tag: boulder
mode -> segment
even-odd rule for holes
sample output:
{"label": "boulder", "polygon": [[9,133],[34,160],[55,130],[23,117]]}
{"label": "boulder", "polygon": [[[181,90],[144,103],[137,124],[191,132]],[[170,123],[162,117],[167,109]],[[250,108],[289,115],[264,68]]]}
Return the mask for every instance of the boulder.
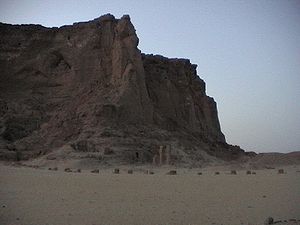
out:
{"label": "boulder", "polygon": [[177,175],[177,171],[175,170],[171,170],[166,174],[169,175]]}

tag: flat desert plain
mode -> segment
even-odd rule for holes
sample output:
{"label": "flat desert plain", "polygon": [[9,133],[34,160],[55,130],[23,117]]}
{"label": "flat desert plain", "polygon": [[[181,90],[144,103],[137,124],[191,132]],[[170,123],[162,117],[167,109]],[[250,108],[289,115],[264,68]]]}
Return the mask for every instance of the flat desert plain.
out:
{"label": "flat desert plain", "polygon": [[[263,224],[268,217],[273,217],[276,224],[300,224],[300,166],[284,167],[286,174],[279,174],[277,169],[255,170],[256,174],[246,175],[246,170],[238,170],[236,175],[232,175],[225,169],[221,171],[220,168],[193,169],[177,169],[177,175],[165,175],[171,168],[152,168],[154,175],[145,174],[142,169],[133,168],[133,174],[128,174],[126,168],[120,168],[120,174],[113,174],[111,169],[100,169],[99,175],[83,169],[80,173],[64,172],[63,167],[57,171],[51,171],[46,168],[37,169],[0,164],[0,225],[122,225],[168,225],[184,224],[219,225]],[[220,175],[215,175],[216,169],[220,171]],[[196,175],[200,170],[203,175]]]}

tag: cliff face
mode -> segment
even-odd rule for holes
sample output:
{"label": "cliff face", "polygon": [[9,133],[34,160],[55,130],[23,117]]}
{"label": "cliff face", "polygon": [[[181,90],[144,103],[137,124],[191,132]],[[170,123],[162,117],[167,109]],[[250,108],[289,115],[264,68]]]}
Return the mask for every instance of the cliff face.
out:
{"label": "cliff face", "polygon": [[91,21],[58,28],[47,28],[37,25],[14,25],[0,24],[0,143],[1,159],[26,159],[50,153],[59,149],[69,149],[72,153],[70,157],[80,158],[90,156],[97,157],[103,161],[116,160],[128,162],[142,161],[150,162],[160,145],[170,146],[173,161],[202,159],[206,153],[228,159],[235,158],[244,152],[238,148],[227,145],[219,126],[216,104],[205,92],[205,83],[196,75],[196,66],[185,59],[169,59],[161,56],[143,55],[137,47],[139,41],[128,15],[116,20],[112,15],[106,15]]}
{"label": "cliff face", "polygon": [[209,141],[216,142],[225,142],[225,138],[221,131],[217,113],[217,109],[215,101],[205,93],[205,82],[197,76],[196,69],[196,65],[191,64],[189,60],[185,59],[168,59],[161,56],[143,55],[143,59],[146,76],[146,83],[150,99],[154,108],[153,117],[154,123],[164,129],[172,131],[179,129],[183,129],[197,136],[208,139]]}

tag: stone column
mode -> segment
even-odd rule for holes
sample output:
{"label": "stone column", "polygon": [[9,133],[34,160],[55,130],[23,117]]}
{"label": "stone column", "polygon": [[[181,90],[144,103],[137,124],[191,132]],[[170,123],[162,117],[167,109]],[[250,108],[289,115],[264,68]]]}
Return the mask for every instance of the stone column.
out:
{"label": "stone column", "polygon": [[153,165],[157,165],[157,163],[158,155],[156,153],[153,157]]}
{"label": "stone column", "polygon": [[166,164],[169,165],[170,163],[170,157],[171,147],[169,144],[166,148]]}
{"label": "stone column", "polygon": [[159,164],[162,165],[163,163],[163,147],[165,146],[160,146],[159,151]]}

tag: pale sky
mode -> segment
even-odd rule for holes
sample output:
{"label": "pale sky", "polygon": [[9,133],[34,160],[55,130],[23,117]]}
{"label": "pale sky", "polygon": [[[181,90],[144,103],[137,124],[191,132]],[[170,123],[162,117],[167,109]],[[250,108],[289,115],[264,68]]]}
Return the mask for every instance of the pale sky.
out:
{"label": "pale sky", "polygon": [[102,0],[89,1],[53,0],[0,0],[0,22],[16,24],[41,24],[48,27],[59,26],[76,22],[90,20],[109,12],[119,18],[124,14],[129,14],[138,34],[140,41],[139,48],[146,53],[160,54],[168,57],[189,58],[191,62],[198,65],[198,75],[206,81],[207,93],[217,101],[221,127],[228,143],[239,145],[244,149],[248,151],[264,152],[275,151],[283,152],[300,151],[300,5],[300,1],[284,0],[264,0],[232,1],[210,0],[202,1],[174,0],[170,1],[160,0],[153,1],[149,0],[124,1]]}

